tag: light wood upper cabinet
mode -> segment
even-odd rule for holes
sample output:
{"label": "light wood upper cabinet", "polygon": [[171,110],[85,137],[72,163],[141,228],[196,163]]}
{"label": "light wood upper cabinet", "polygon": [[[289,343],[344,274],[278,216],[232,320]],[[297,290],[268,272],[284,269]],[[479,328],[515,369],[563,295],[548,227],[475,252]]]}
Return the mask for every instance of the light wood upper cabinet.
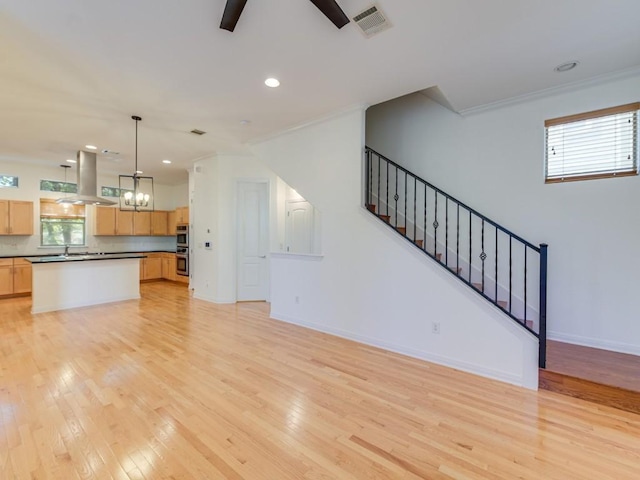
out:
{"label": "light wood upper cabinet", "polygon": [[170,212],[164,211],[143,212],[123,211],[116,207],[106,207],[96,206],[96,210],[94,230],[94,235],[111,236],[116,235],[125,236],[151,236],[149,235],[161,236],[176,235],[169,231],[168,220]]}
{"label": "light wood upper cabinet", "polygon": [[177,207],[176,210],[176,223],[179,224],[188,224],[189,222],[189,208],[190,207],[187,206],[183,207]]}
{"label": "light wood upper cabinet", "polygon": [[133,215],[134,231],[134,235],[148,236],[151,235],[151,212],[135,212]]}
{"label": "light wood upper cabinet", "polygon": [[175,210],[167,212],[167,214],[168,234],[171,235],[176,235],[177,233],[177,215]]}
{"label": "light wood upper cabinet", "polygon": [[33,235],[33,202],[27,201],[5,200],[0,200],[0,235]]}
{"label": "light wood upper cabinet", "polygon": [[168,211],[152,211],[151,214],[151,235],[158,236],[165,236],[169,235],[168,230]]}
{"label": "light wood upper cabinet", "polygon": [[127,211],[121,211],[116,207],[112,207],[96,206],[96,211],[94,231],[94,235],[105,235],[109,236],[120,235],[133,235],[133,212]]}
{"label": "light wood upper cabinet", "polygon": [[117,209],[112,207],[106,207],[96,206],[96,210],[94,230],[94,235],[116,235],[116,213]]}
{"label": "light wood upper cabinet", "polygon": [[134,234],[134,211],[121,211],[116,208],[116,235],[126,235],[130,236]]}

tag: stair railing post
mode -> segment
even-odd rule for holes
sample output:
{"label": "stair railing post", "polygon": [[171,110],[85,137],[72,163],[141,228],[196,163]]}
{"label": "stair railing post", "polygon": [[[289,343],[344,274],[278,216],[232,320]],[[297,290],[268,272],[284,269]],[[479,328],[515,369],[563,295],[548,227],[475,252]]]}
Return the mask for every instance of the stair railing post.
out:
{"label": "stair railing post", "polygon": [[539,367],[544,369],[546,366],[546,346],[547,328],[546,319],[547,297],[547,254],[548,244],[540,244],[540,263],[539,310]]}
{"label": "stair railing post", "polygon": [[370,171],[371,165],[370,159],[371,155],[371,151],[369,149],[365,149],[365,168],[366,180],[365,207],[372,203],[371,192],[371,188],[372,176]]}

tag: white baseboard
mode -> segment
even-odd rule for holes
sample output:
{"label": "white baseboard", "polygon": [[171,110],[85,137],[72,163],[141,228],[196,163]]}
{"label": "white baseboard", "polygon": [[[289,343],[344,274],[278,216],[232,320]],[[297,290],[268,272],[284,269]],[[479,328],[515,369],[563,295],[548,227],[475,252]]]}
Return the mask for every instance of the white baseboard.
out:
{"label": "white baseboard", "polygon": [[311,322],[301,321],[290,316],[271,311],[270,317],[277,320],[293,324],[361,343],[437,364],[469,373],[515,385],[520,387],[534,389],[526,386],[522,377],[504,372],[486,368],[477,365],[424,351],[404,347],[377,339],[357,334],[343,330],[328,327]]}
{"label": "white baseboard", "polygon": [[547,332],[547,338],[549,339],[567,343],[612,351],[640,356],[640,346],[636,345],[581,336],[556,332]]}

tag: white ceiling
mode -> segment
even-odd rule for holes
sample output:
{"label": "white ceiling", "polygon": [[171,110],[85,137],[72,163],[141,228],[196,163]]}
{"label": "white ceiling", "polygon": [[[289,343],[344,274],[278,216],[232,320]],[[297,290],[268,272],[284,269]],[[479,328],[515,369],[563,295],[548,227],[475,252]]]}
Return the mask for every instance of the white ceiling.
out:
{"label": "white ceiling", "polygon": [[[362,104],[369,105],[437,85],[454,109],[458,111],[634,67],[640,65],[640,0],[379,0],[394,28],[366,40],[352,23],[338,31],[309,0],[249,0],[234,33],[218,29],[225,0],[0,0],[0,161],[46,162],[58,165],[88,143],[120,152],[116,160],[99,155],[99,171],[130,174],[133,170],[134,130],[133,113],[144,117],[139,127],[139,167],[162,183],[182,183],[193,160],[212,153],[242,153],[247,142],[343,109]],[[367,0],[337,0],[350,18],[372,3]],[[554,73],[555,65],[577,59],[580,67],[564,74]],[[269,90],[262,82],[269,76],[277,76],[283,85]],[[209,132],[201,138],[188,133],[193,127]],[[170,166],[161,165],[162,158],[174,161]]]}

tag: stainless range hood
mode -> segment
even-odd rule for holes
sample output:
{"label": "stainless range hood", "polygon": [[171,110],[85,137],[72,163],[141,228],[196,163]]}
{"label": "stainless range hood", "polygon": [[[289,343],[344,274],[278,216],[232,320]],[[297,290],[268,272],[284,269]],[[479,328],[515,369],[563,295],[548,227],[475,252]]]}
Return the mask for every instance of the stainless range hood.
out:
{"label": "stainless range hood", "polygon": [[77,195],[61,198],[56,201],[56,203],[82,205],[113,205],[117,203],[97,196],[97,157],[96,153],[80,150],[77,154]]}

